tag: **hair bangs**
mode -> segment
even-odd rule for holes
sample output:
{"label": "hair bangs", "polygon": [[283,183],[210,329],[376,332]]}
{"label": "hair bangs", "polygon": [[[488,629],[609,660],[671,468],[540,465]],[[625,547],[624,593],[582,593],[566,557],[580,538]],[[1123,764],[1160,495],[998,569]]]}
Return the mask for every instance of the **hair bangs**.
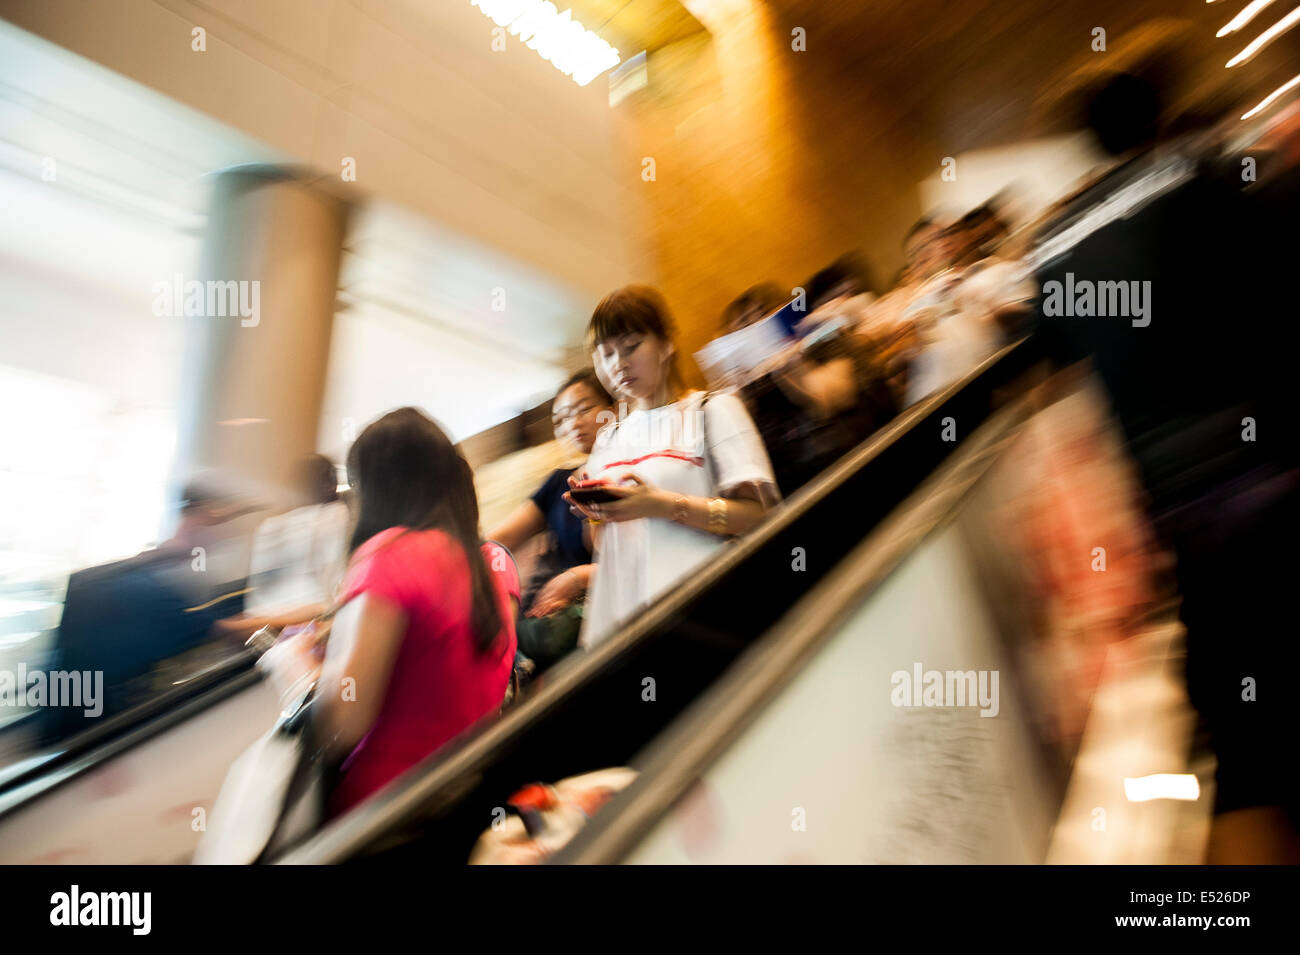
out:
{"label": "hair bangs", "polygon": [[627,286],[609,294],[596,306],[587,330],[587,344],[589,349],[594,349],[602,342],[627,334],[641,334],[652,335],[666,341],[672,341],[672,332],[666,304],[658,292],[648,286]]}

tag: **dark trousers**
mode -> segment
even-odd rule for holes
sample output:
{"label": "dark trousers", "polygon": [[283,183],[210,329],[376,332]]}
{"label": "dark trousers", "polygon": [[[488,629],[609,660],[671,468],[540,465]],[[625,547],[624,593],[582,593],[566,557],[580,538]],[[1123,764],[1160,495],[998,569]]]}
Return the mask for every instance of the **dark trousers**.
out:
{"label": "dark trousers", "polygon": [[1174,522],[1171,537],[1178,563],[1177,577],[1183,600],[1180,616],[1187,630],[1187,682],[1191,701],[1207,724],[1218,763],[1215,812],[1258,806],[1284,806],[1300,824],[1296,748],[1300,697],[1297,610],[1300,606],[1300,563],[1295,556],[1300,540],[1298,496],[1284,484],[1279,496],[1277,483],[1252,481],[1194,509],[1195,517]]}

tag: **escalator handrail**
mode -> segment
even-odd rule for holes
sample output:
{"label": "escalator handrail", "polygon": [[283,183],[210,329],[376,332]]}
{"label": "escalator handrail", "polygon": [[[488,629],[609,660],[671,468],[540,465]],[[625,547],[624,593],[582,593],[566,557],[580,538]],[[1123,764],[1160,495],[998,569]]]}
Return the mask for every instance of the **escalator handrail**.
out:
{"label": "escalator handrail", "polygon": [[1031,412],[1029,398],[1021,398],[993,415],[843,561],[800,600],[709,689],[634,761],[641,771],[633,783],[604,807],[549,864],[613,864],[626,856],[688,790],[815,656],[816,651],[924,540],[952,519],[980,479],[991,469]]}
{"label": "escalator handrail", "polygon": [[256,657],[247,651],[240,651],[168,689],[42,752],[24,757],[0,772],[0,819],[28,805],[48,792],[138,744],[171,728],[262,679],[261,672],[254,667]]}
{"label": "escalator handrail", "polygon": [[497,751],[523,732],[530,723],[563,703],[584,686],[615,666],[620,656],[680,614],[690,604],[800,520],[825,497],[972,384],[1002,366],[1017,369],[1033,357],[1024,338],[998,350],[961,379],[907,409],[792,496],[753,531],[729,543],[704,568],[590,651],[571,655],[548,671],[546,683],[505,713],[474,725],[350,812],[328,824],[312,837],[275,860],[276,864],[328,864],[348,857],[418,814],[436,795],[454,789],[456,782],[488,766]]}

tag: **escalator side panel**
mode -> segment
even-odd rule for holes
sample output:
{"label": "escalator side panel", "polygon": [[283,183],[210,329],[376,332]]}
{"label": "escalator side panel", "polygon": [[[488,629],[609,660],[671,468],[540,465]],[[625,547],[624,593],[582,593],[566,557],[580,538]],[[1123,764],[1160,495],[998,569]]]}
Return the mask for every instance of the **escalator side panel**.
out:
{"label": "escalator side panel", "polygon": [[[187,864],[201,835],[201,829],[231,762],[274,723],[280,708],[277,696],[264,681],[245,678],[243,688],[178,723],[104,760],[85,755],[86,767],[74,761],[53,772],[68,777],[0,817],[0,864]],[[45,786],[52,782],[49,774],[28,784]]]}

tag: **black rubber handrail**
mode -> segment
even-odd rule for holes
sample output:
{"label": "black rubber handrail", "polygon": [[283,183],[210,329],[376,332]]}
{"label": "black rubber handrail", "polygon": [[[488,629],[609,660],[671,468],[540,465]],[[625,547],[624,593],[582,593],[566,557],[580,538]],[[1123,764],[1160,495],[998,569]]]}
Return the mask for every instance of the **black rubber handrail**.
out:
{"label": "black rubber handrail", "polygon": [[241,650],[188,678],[183,682],[64,741],[18,759],[12,766],[0,771],[0,818],[28,806],[31,802],[132,747],[168,730],[260,680],[262,675],[254,666],[256,658],[249,652]]}
{"label": "black rubber handrail", "polygon": [[[335,863],[377,852],[416,851],[422,861],[465,861],[475,838],[514,789],[534,779],[554,779],[589,769],[626,763],[707,690],[741,654],[861,542],[862,538],[922,483],[1008,396],[1020,394],[1035,357],[1026,341],[1002,348],[963,379],[907,410],[797,493],[746,537],[729,543],[709,565],[594,649],[571,655],[546,674],[520,704],[503,715],[477,724],[367,801],[275,861],[288,864]],[[657,675],[655,706],[641,705],[645,676]],[[792,574],[791,561],[800,547],[806,569]]]}

